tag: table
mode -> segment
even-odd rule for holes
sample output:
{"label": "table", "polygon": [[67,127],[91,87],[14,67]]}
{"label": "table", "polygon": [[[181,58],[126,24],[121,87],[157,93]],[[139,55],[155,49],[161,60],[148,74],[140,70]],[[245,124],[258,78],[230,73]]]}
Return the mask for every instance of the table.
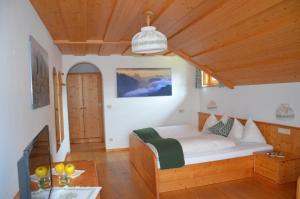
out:
{"label": "table", "polygon": [[[98,176],[95,162],[93,161],[76,161],[72,162],[65,162],[74,164],[75,168],[78,170],[85,170],[85,172],[81,175],[78,177],[74,179],[71,179],[70,183],[68,186],[72,187],[76,186],[87,187],[99,187]],[[58,181],[58,176],[53,176],[53,185],[54,187],[58,187],[59,186]],[[13,198],[15,199],[19,199],[19,194],[18,194]],[[100,196],[100,192],[97,197],[97,199],[101,199]],[[51,166],[55,167],[54,166],[59,163],[56,163]]]}

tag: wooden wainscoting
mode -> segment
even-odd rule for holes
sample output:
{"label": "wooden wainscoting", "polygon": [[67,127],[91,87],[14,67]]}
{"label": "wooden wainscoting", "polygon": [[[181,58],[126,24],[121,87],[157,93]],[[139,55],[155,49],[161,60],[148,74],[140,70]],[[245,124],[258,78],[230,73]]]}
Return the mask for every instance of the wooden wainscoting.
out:
{"label": "wooden wainscoting", "polygon": [[[300,128],[289,126],[282,125],[278,124],[269,123],[265,122],[255,121],[256,124],[266,139],[268,144],[269,144],[273,145],[274,149],[274,150],[293,154],[300,155]],[[199,112],[199,130],[201,131],[207,118],[209,117],[210,113]],[[290,129],[290,135],[281,134],[277,133],[279,128],[283,128]],[[237,118],[242,124],[245,124],[247,120],[243,119]],[[215,116],[219,119],[223,116],[219,115]]]}
{"label": "wooden wainscoting", "polygon": [[174,169],[159,170],[159,192],[166,192],[176,190],[206,185],[234,180],[240,179],[252,176],[253,172],[254,164],[253,156],[245,156],[247,157],[242,157],[223,160],[189,165],[180,168]]}

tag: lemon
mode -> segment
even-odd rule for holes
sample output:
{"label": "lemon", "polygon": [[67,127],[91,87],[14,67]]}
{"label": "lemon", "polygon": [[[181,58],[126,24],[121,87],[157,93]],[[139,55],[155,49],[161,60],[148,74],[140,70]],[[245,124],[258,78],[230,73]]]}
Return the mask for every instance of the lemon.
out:
{"label": "lemon", "polygon": [[74,165],[69,163],[70,164],[66,164],[65,167],[65,171],[68,176],[73,175],[75,172],[75,166]]}
{"label": "lemon", "polygon": [[35,171],[35,175],[41,178],[46,177],[48,175],[48,171],[47,167],[43,166],[40,166],[36,168]]}
{"label": "lemon", "polygon": [[64,172],[64,163],[60,163],[55,166],[55,171],[59,174],[63,174]]}

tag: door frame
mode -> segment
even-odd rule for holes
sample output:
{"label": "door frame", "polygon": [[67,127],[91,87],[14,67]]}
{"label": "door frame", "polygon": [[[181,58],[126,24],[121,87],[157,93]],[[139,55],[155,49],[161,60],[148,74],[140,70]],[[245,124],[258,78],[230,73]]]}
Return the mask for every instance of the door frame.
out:
{"label": "door frame", "polygon": [[[66,78],[66,93],[68,113],[68,122],[70,125],[69,118],[70,120],[69,112],[69,108],[68,89],[68,79],[69,75],[76,74],[95,74],[99,75],[100,79],[99,83],[101,84],[99,85],[98,85],[100,89],[100,99],[101,107],[99,107],[99,113],[102,120],[102,129],[103,137],[104,149],[106,149],[106,138],[105,125],[105,121],[104,102],[104,94],[103,77],[102,73],[100,70],[96,65],[88,62],[80,62],[71,66],[68,71]],[[73,73],[69,71],[72,71],[70,70],[80,64],[88,64],[94,67],[99,71],[97,72],[87,72]],[[69,137],[70,143],[71,145],[70,127],[69,128]]]}

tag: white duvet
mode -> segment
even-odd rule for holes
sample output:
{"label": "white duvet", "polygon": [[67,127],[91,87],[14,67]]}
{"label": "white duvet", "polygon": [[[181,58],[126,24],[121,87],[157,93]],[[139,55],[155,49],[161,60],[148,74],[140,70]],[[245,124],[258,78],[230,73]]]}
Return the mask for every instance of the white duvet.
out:
{"label": "white duvet", "polygon": [[[190,126],[184,125],[180,125],[182,126],[160,127],[154,129],[164,138],[173,138],[177,139],[180,143],[182,147],[184,155],[185,154],[191,153],[219,151],[223,149],[231,148],[236,146],[236,144],[233,139],[226,138],[222,136],[206,133],[201,133],[195,128]],[[154,147],[150,144],[149,143],[151,149],[157,154],[157,153]]]}
{"label": "white duvet", "polygon": [[177,139],[180,143],[182,147],[184,153],[205,152],[218,151],[236,146],[235,142],[233,140],[217,135],[205,133],[198,133],[201,134],[197,136],[185,137]]}

